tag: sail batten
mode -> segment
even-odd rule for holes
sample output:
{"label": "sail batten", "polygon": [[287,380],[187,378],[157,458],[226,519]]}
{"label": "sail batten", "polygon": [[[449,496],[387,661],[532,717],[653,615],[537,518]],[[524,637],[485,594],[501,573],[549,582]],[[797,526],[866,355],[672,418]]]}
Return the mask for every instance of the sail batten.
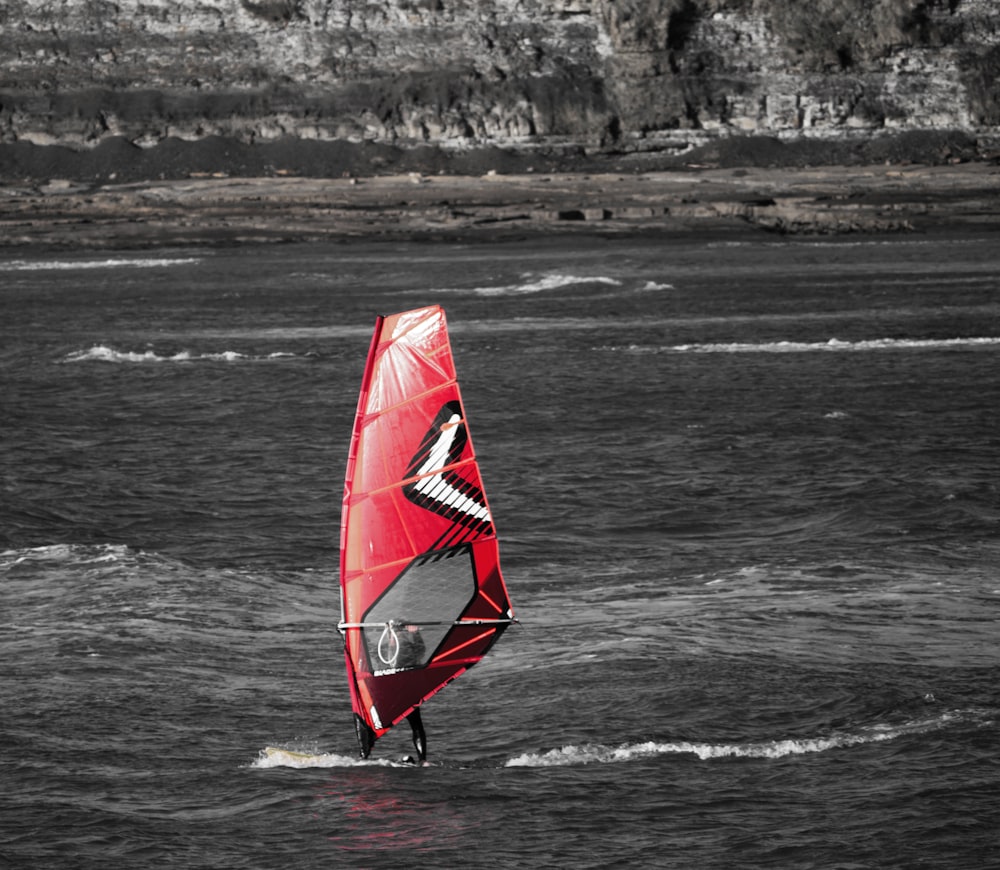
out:
{"label": "sail batten", "polygon": [[344,636],[346,665],[354,713],[376,738],[484,656],[509,624],[515,621],[499,563],[498,542],[475,455],[458,386],[444,312],[438,305],[378,318],[365,367],[347,463],[341,526],[341,618],[338,627]]}

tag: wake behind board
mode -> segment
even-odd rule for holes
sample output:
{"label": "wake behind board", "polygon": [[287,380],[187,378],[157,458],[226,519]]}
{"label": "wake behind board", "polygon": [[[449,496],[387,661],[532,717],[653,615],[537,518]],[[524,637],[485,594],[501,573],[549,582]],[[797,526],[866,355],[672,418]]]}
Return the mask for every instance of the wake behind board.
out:
{"label": "wake behind board", "polygon": [[260,761],[272,766],[314,767],[325,766],[331,766],[330,761],[341,757],[328,754],[319,754],[293,750],[270,746],[266,746],[260,753]]}
{"label": "wake behind board", "polygon": [[352,767],[368,764],[397,767],[412,767],[431,766],[428,762],[420,762],[411,756],[407,756],[394,760],[385,759],[378,761],[363,761],[354,757],[328,753],[312,753],[270,746],[261,750],[256,766],[263,767],[321,768]]}

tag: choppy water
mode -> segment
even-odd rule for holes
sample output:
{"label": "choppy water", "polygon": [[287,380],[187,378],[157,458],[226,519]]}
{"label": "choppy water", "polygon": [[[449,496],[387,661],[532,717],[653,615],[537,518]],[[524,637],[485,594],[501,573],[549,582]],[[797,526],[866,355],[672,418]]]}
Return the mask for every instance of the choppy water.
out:
{"label": "choppy water", "polygon": [[[308,246],[20,257],[0,261],[3,405],[0,582],[0,858],[10,867],[837,867],[999,867],[1000,563],[1000,266],[994,237],[801,240],[564,241],[477,246],[434,244]],[[373,315],[434,302],[447,306],[470,424],[501,538],[506,577],[522,626],[509,630],[490,657],[425,706],[432,767],[398,766],[407,734],[387,736],[369,763],[357,762],[337,631],[336,540],[344,459]],[[306,768],[261,760],[267,744],[318,753]]]}

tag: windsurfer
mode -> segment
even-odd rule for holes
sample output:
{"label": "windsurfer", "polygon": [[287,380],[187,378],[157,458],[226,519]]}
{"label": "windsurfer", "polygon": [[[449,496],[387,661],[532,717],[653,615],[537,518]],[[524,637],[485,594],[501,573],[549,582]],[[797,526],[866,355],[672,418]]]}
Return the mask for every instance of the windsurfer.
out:
{"label": "windsurfer", "polygon": [[[412,739],[418,762],[426,762],[426,738],[419,706],[414,708],[406,717],[412,731]],[[360,750],[360,758],[368,759],[377,737],[375,733],[360,716],[355,714],[355,724]]]}
{"label": "windsurfer", "polygon": [[[400,669],[418,668],[423,665],[426,652],[426,647],[419,626],[403,622],[396,623],[400,630],[397,635],[398,650],[395,666]],[[417,757],[417,761],[422,762],[426,761],[426,738],[419,706],[416,706],[406,717],[412,731],[412,740]]]}
{"label": "windsurfer", "polygon": [[[426,648],[419,626],[400,620],[392,620],[386,624],[378,645],[378,653],[383,662],[398,670],[418,668],[423,665],[426,654]],[[422,763],[426,761],[426,738],[419,706],[415,706],[406,718],[411,727],[413,744],[417,756],[416,760]],[[355,725],[362,759],[367,759],[377,739],[377,734],[359,715],[355,714]]]}
{"label": "windsurfer", "polygon": [[420,667],[423,663],[426,648],[418,626],[411,624],[400,624],[405,631],[400,632],[398,636],[399,649],[396,660],[395,666],[400,669]]}
{"label": "windsurfer", "polygon": [[345,663],[362,759],[369,756],[377,739],[406,717],[413,733],[414,757],[426,759],[426,738],[418,706],[486,655],[512,619],[509,598],[500,570],[496,536],[461,403],[444,311],[437,305],[377,318],[366,361],[348,454],[340,528],[341,627],[345,641]]}

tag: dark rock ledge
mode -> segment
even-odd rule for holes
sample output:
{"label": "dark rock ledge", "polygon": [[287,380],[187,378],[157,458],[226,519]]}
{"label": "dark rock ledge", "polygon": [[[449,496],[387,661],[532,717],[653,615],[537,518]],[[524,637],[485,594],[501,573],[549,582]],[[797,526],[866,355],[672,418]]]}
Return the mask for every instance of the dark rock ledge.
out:
{"label": "dark rock ledge", "polygon": [[801,168],[732,168],[690,167],[684,170],[630,173],[600,172],[433,175],[417,172],[378,176],[352,176],[333,179],[291,177],[247,178],[206,177],[96,185],[63,178],[36,185],[10,184],[0,187],[0,242],[4,247],[115,248],[388,238],[481,240],[565,234],[620,235],[702,231],[814,234],[995,230],[1000,228],[1000,167],[986,162],[927,165]]}

